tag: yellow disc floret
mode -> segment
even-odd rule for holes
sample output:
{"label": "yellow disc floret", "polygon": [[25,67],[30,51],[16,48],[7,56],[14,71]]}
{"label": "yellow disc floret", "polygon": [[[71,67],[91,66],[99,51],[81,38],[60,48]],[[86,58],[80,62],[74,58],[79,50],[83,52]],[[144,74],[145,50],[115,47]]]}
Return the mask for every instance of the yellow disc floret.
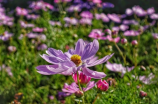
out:
{"label": "yellow disc floret", "polygon": [[73,61],[76,65],[77,66],[81,65],[82,62],[81,58],[82,57],[76,54],[75,54],[71,56],[71,61]]}

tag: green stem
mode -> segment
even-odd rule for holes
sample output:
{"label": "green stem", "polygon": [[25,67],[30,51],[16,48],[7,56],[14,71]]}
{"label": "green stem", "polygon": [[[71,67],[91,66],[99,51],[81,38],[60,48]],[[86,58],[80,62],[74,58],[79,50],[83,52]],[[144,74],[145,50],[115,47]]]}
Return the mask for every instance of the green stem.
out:
{"label": "green stem", "polygon": [[156,39],[156,43],[157,51],[157,56],[158,54],[158,43]]}
{"label": "green stem", "polygon": [[137,61],[136,52],[136,48],[134,47],[133,53],[133,57],[135,62],[134,61],[135,68],[137,65]]}
{"label": "green stem", "polygon": [[96,101],[99,96],[99,93],[98,93],[94,100],[92,104],[95,104]]}
{"label": "green stem", "polygon": [[84,93],[80,84],[79,79],[79,75],[77,71],[77,75],[78,85],[81,92],[82,90],[83,94],[82,98],[83,104],[85,104],[84,97]]}
{"label": "green stem", "polygon": [[115,45],[123,59],[125,67],[126,65],[126,59],[123,55],[123,53],[120,49],[116,43],[115,41]]}

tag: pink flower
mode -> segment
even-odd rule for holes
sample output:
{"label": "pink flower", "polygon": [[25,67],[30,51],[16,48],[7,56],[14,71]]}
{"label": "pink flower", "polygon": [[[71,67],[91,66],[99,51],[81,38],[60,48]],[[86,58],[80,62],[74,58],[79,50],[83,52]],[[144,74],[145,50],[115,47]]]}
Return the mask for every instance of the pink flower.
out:
{"label": "pink flower", "polygon": [[133,13],[132,9],[128,8],[127,7],[126,11],[125,11],[128,16],[131,16]]}
{"label": "pink flower", "polygon": [[46,29],[45,28],[41,28],[38,27],[34,28],[31,30],[34,32],[42,32]]}
{"label": "pink flower", "polygon": [[92,19],[93,18],[93,14],[91,12],[87,11],[83,11],[80,15],[81,17],[86,18]]}
{"label": "pink flower", "polygon": [[120,23],[121,21],[120,17],[116,14],[112,13],[114,14],[107,14],[108,17],[113,21],[117,23]]}
{"label": "pink flower", "polygon": [[[89,83],[89,82],[91,79],[91,77],[87,76],[83,73],[80,71],[78,71],[79,76],[79,80],[80,84],[85,84]],[[77,73],[73,73],[72,76],[74,80],[76,83],[77,84],[78,84]]]}
{"label": "pink flower", "polygon": [[16,7],[16,9],[17,15],[22,16],[20,15],[24,16],[28,14],[28,11],[26,9],[18,7]]}
{"label": "pink flower", "polygon": [[109,87],[109,85],[104,79],[103,82],[101,78],[96,84],[98,89],[102,91],[107,91]]}
{"label": "pink flower", "polygon": [[120,37],[112,38],[112,35],[107,35],[106,39],[110,41],[111,42],[113,42],[118,43],[120,39]]}
{"label": "pink flower", "polygon": [[155,14],[150,15],[150,18],[155,20],[158,19],[158,14],[154,13]]}
{"label": "pink flower", "polygon": [[[65,83],[63,88],[62,91],[65,92],[70,93],[72,93],[70,94],[75,93],[80,91],[79,86],[74,82],[70,85],[69,85],[66,83]],[[85,92],[94,87],[95,85],[94,81],[90,81],[85,88],[82,88],[83,92]]]}
{"label": "pink flower", "polygon": [[93,3],[98,3],[98,4],[102,3],[102,0],[92,0]]}
{"label": "pink flower", "polygon": [[153,39],[158,39],[158,33],[152,33],[152,36],[155,38]]}
{"label": "pink flower", "polygon": [[99,14],[95,14],[95,17],[98,21],[100,19],[104,22],[109,22],[109,18],[103,13]]}
{"label": "pink flower", "polygon": [[147,14],[150,15],[154,13],[155,13],[155,11],[154,7],[149,8],[147,10]]}
{"label": "pink flower", "polygon": [[132,30],[128,30],[124,32],[124,36],[136,36],[140,34],[138,31]]}
{"label": "pink flower", "polygon": [[107,37],[103,36],[105,34],[101,31],[103,30],[97,29],[93,29],[89,35],[89,37],[97,39],[105,40],[106,38]]}

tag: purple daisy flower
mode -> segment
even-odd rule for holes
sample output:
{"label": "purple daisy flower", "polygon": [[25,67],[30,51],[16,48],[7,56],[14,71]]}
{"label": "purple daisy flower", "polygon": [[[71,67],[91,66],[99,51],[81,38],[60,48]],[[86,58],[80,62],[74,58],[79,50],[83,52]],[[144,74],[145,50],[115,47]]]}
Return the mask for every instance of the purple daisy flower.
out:
{"label": "purple daisy flower", "polygon": [[138,25],[139,23],[137,21],[133,20],[123,20],[123,24],[130,25],[131,24]]}
{"label": "purple daisy flower", "polygon": [[92,19],[86,18],[81,18],[79,22],[81,24],[93,25],[92,24]]}
{"label": "purple daisy flower", "polygon": [[98,79],[102,78],[106,76],[105,73],[101,72],[94,71],[89,69],[88,67],[89,67],[101,64],[105,62],[113,56],[113,54],[105,56],[104,58],[98,60],[94,57],[99,48],[99,44],[97,40],[94,40],[94,41],[87,44],[81,39],[79,39],[74,50],[73,49],[69,49],[68,52],[63,53],[61,50],[57,50],[52,48],[47,48],[49,49],[45,52],[49,55],[44,54],[40,56],[48,62],[55,65],[41,65],[37,67],[35,67],[39,70],[36,72],[46,75],[58,74],[71,75],[72,73],[76,73],[78,70],[82,70],[83,73],[88,76],[92,78],[94,78]]}
{"label": "purple daisy flower", "polygon": [[144,10],[139,6],[134,6],[132,9],[133,11],[136,15],[141,17],[147,15],[147,12]]}
{"label": "purple daisy flower", "polygon": [[126,15],[131,16],[133,13],[132,9],[128,8],[127,7],[126,12],[125,10]]}
{"label": "purple daisy flower", "polygon": [[109,18],[103,13],[99,14],[95,14],[95,17],[98,21],[100,19],[104,22],[109,22]]}
{"label": "purple daisy flower", "polygon": [[133,67],[123,67],[122,64],[115,64],[117,63],[112,64],[109,62],[107,62],[106,67],[111,71],[117,72],[121,72],[123,74],[121,76],[123,77],[126,72],[129,72],[134,69],[134,65]]}
{"label": "purple daisy flower", "polygon": [[109,2],[105,2],[103,3],[102,4],[103,8],[114,8],[114,4],[113,4]]}
{"label": "purple daisy flower", "polygon": [[108,17],[113,21],[117,23],[120,23],[121,21],[120,17],[116,14],[107,14]]}
{"label": "purple daisy flower", "polygon": [[157,20],[158,18],[158,14],[154,13],[155,14],[151,14],[150,17],[152,19]]}
{"label": "purple daisy flower", "polygon": [[0,34],[0,40],[6,41],[10,39],[9,38],[13,36],[13,34],[8,32],[9,31],[5,31],[1,36]]}
{"label": "purple daisy flower", "polygon": [[128,30],[124,32],[124,36],[136,36],[140,34],[138,31],[132,30]]}
{"label": "purple daisy flower", "polygon": [[147,14],[150,15],[154,13],[155,13],[155,11],[154,7],[149,8],[147,10]]}
{"label": "purple daisy flower", "polygon": [[153,39],[158,39],[158,33],[152,33],[152,36],[155,38]]}
{"label": "purple daisy flower", "polygon": [[[78,86],[74,81],[71,85],[69,85],[66,83],[65,83],[63,88],[62,90],[63,92],[72,93],[70,94],[75,93],[80,91],[80,90]],[[87,84],[86,88],[83,88],[83,92],[85,92],[89,90],[95,86],[95,82],[93,81],[91,81]]]}
{"label": "purple daisy flower", "polygon": [[83,11],[80,15],[82,18],[87,18],[92,19],[93,18],[93,14],[91,12],[87,11]]}

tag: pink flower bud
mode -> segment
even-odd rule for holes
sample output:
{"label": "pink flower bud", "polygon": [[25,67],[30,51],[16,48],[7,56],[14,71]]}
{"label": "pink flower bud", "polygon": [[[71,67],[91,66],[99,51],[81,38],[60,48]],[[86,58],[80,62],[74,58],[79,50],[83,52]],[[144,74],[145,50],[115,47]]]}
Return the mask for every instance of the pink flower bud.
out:
{"label": "pink flower bud", "polygon": [[83,91],[77,91],[76,93],[75,91],[75,96],[78,97],[82,97],[83,95]]}
{"label": "pink flower bud", "polygon": [[137,40],[133,40],[131,43],[133,44],[131,45],[137,45],[138,44]]}
{"label": "pink flower bud", "polygon": [[104,79],[102,82],[102,79],[98,81],[97,84],[97,88],[102,91],[107,91],[109,87],[109,85]]}
{"label": "pink flower bud", "polygon": [[126,38],[123,38],[122,40],[121,38],[121,42],[122,44],[126,44],[127,43],[127,39]]}
{"label": "pink flower bud", "polygon": [[147,95],[147,93],[143,91],[140,91],[140,96],[142,97],[146,97]]}
{"label": "pink flower bud", "polygon": [[[85,74],[80,71],[78,71],[79,79],[80,84],[87,84],[91,79],[92,78],[85,75]],[[77,84],[78,84],[77,75],[77,73],[74,73],[72,76],[74,80],[76,83]]]}

